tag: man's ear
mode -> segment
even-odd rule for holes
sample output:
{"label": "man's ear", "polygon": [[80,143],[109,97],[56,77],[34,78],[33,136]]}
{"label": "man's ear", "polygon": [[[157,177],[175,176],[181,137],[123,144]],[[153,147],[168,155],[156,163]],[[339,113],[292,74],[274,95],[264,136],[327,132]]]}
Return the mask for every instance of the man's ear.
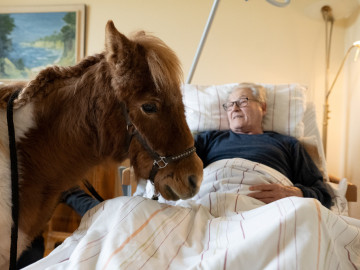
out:
{"label": "man's ear", "polygon": [[263,116],[265,116],[267,112],[267,105],[268,104],[265,103],[261,104],[261,105],[263,113]]}

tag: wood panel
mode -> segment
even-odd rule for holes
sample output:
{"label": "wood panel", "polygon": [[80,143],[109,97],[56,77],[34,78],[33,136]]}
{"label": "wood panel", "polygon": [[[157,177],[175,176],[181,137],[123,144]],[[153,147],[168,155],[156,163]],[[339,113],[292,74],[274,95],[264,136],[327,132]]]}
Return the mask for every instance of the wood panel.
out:
{"label": "wood panel", "polygon": [[[78,228],[81,218],[74,210],[65,204],[60,203],[56,208],[52,218],[49,223],[48,228],[44,233],[45,245],[45,255],[51,252],[55,245],[62,242],[67,237]],[[97,166],[87,173],[85,177],[93,186],[100,196],[106,200],[115,197],[115,194],[122,195],[121,188],[115,193],[115,189],[119,180],[118,173],[118,166],[129,166],[129,162],[128,160],[122,163],[105,162],[104,164]],[[79,186],[89,193],[82,182]]]}
{"label": "wood panel", "polygon": [[[347,184],[347,190],[345,196],[348,202],[357,202],[357,186],[354,184],[348,181]],[[337,184],[339,184],[339,183],[341,179],[335,176],[331,175],[329,175],[329,178],[330,182]]]}

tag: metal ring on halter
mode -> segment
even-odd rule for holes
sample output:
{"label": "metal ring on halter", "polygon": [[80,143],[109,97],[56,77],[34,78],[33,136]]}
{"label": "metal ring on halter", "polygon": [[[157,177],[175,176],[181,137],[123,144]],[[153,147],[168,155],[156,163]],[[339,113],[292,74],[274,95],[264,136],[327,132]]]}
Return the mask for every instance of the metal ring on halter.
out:
{"label": "metal ring on halter", "polygon": [[[159,169],[165,168],[168,164],[168,162],[166,162],[166,157],[160,156],[160,159],[158,160],[154,160],[153,164],[154,166],[158,166]],[[161,163],[163,164],[160,164]]]}

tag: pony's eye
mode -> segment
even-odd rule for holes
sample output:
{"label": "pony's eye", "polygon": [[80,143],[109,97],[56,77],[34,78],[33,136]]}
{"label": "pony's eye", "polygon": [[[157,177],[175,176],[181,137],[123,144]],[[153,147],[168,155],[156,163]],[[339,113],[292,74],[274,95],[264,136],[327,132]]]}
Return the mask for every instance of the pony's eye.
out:
{"label": "pony's eye", "polygon": [[148,104],[144,104],[141,106],[143,111],[146,113],[153,113],[157,112],[157,109],[156,104],[152,103],[146,103]]}

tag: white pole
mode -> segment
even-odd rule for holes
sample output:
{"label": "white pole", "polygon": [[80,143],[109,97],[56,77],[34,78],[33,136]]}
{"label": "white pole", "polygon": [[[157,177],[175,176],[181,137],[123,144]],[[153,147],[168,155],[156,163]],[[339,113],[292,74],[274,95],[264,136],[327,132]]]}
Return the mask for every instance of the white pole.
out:
{"label": "white pole", "polygon": [[192,78],[195,70],[205,42],[207,37],[208,32],[211,26],[218,4],[220,0],[214,0],[214,2],[210,13],[205,27],[199,44],[197,50],[196,54],[193,61],[186,83],[191,83]]}

